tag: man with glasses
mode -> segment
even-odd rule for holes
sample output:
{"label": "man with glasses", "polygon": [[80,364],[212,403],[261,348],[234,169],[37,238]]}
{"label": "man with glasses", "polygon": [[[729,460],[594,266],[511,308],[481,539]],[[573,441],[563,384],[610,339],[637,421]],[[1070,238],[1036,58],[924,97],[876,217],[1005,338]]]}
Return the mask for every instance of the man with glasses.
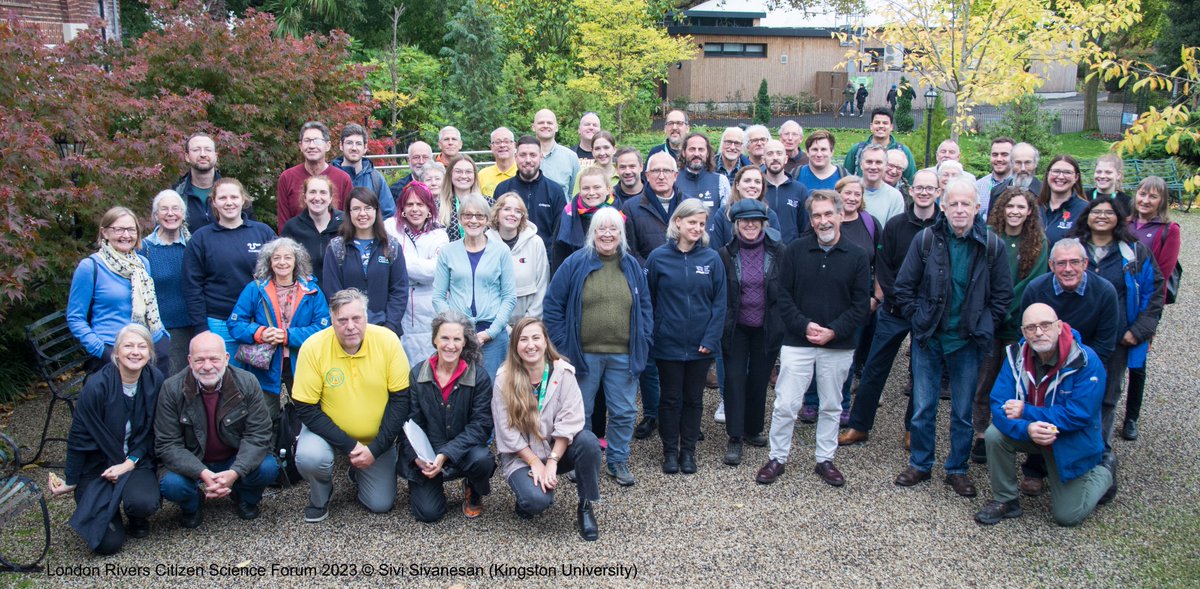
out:
{"label": "man with glasses", "polygon": [[887,151],[887,162],[884,170],[883,177],[884,183],[894,188],[901,193],[906,206],[912,205],[912,199],[908,184],[903,177],[904,170],[907,169],[908,159],[904,152],[898,149],[892,149]]}
{"label": "man with glasses", "polygon": [[991,143],[990,154],[991,173],[979,179],[976,183],[977,192],[979,196],[981,208],[981,214],[986,218],[990,203],[992,190],[997,186],[1007,181],[1012,173],[1011,156],[1015,141],[1008,137],[1002,136],[993,139]]}
{"label": "man with glasses", "polygon": [[780,126],[779,137],[785,148],[788,159],[784,171],[790,176],[794,178],[797,170],[808,162],[808,156],[801,147],[804,140],[803,128],[799,123],[793,120],[787,120]]}
{"label": "man with glasses", "polygon": [[750,163],[748,159],[742,154],[746,141],[746,132],[737,127],[727,127],[722,135],[719,150],[719,155],[715,163],[715,171],[725,176],[732,183],[741,167]]}
{"label": "man with glasses", "polygon": [[[989,195],[988,202],[997,198],[1004,190],[1010,186],[1026,189],[1036,196],[1041,193],[1042,183],[1035,177],[1040,157],[1038,150],[1030,144],[1022,142],[1013,145],[1011,149],[1010,162],[1011,173],[1003,180],[993,186]],[[995,168],[995,160],[993,156],[993,168]]]}
{"label": "man with glasses", "polygon": [[490,147],[495,164],[479,169],[478,178],[481,192],[489,201],[494,200],[493,196],[498,185],[502,182],[515,177],[517,170],[515,155],[515,141],[513,132],[503,126],[492,131],[490,138]]}
{"label": "man with glasses", "polygon": [[221,178],[217,170],[218,156],[213,139],[207,133],[195,133],[186,140],[184,159],[190,168],[177,181],[174,189],[183,199],[186,204],[186,220],[188,229],[193,232],[213,221],[213,215],[209,200],[215,181]]}
{"label": "man with glasses", "polygon": [[[1088,268],[1088,260],[1085,247],[1078,238],[1064,238],[1055,243],[1051,250],[1049,264],[1051,273],[1042,275],[1032,280],[1026,288],[1022,300],[1022,308],[1026,310],[1038,303],[1049,306],[1058,318],[1068,323],[1075,332],[1079,341],[1093,350],[1102,363],[1106,363],[1115,349],[1118,338],[1119,316],[1124,310],[1119,304],[1115,288],[1105,279]],[[1023,467],[1025,478],[1021,485],[1022,493],[1033,496],[1040,495],[1047,472],[1043,459],[1032,455]],[[1101,367],[1101,391],[1105,380]]]}
{"label": "man with glasses", "polygon": [[945,465],[945,482],[961,497],[975,497],[978,491],[966,472],[973,438],[972,411],[982,351],[991,349],[994,330],[1008,314],[1013,288],[1005,245],[978,216],[978,206],[974,183],[955,178],[945,187],[941,204],[943,217],[915,236],[895,281],[895,303],[911,322],[914,382],[911,433],[911,453],[908,466],[895,478],[895,485],[909,487],[930,479],[936,451],[937,416],[942,370],[948,366],[951,392],[950,449]]}
{"label": "man with glasses", "polygon": [[463,145],[460,131],[456,128],[452,126],[445,126],[439,131],[438,144],[440,152],[436,157],[435,161],[449,168],[449,163],[452,158],[460,152]]}
{"label": "man with glasses", "polygon": [[549,179],[542,168],[542,152],[539,140],[529,135],[523,135],[516,144],[517,177],[503,181],[496,187],[495,194],[501,196],[511,192],[516,193],[524,202],[528,211],[528,221],[536,227],[538,235],[543,241],[547,251],[551,249],[566,202],[566,198],[560,185]]}
{"label": "man with glasses", "polygon": [[764,125],[752,125],[746,129],[746,144],[744,147],[744,153],[750,164],[761,168],[765,164],[764,157],[767,142],[771,140],[770,132]]}
{"label": "man with glasses", "polygon": [[311,176],[323,175],[329,177],[338,195],[333,206],[339,210],[343,208],[344,200],[353,187],[352,180],[348,174],[336,166],[331,166],[325,158],[331,148],[329,127],[318,121],[308,121],[301,126],[299,147],[304,159],[303,163],[287,169],[279,176],[277,184],[277,231],[281,231],[286,222],[301,212],[304,208],[302,196],[304,181]]}
{"label": "man with glasses", "polygon": [[397,195],[402,194],[404,188],[413,180],[421,179],[421,175],[426,164],[430,163],[433,158],[432,149],[430,145],[422,141],[418,140],[409,145],[407,152],[407,158],[406,162],[410,169],[410,173],[391,185],[390,188],[392,194]]}
{"label": "man with glasses", "polygon": [[[845,169],[851,174],[860,175],[860,152],[869,144],[878,145],[886,150],[895,149],[904,150],[910,164],[904,173],[904,178],[907,182],[911,182],[916,171],[914,159],[910,150],[904,144],[900,143],[892,136],[893,124],[892,112],[885,107],[873,109],[871,123],[871,137],[864,141],[857,144],[848,152],[844,162]],[[810,190],[814,188],[810,186]]]}
{"label": "man with glasses", "polygon": [[672,109],[667,113],[664,124],[665,138],[664,143],[652,148],[647,155],[647,160],[658,153],[665,152],[673,159],[678,161],[683,145],[683,139],[690,131],[687,114],[679,109]]}
{"label": "man with glasses", "polygon": [[[912,190],[913,201],[904,214],[894,217],[886,223],[883,233],[881,253],[876,257],[875,274],[876,286],[872,295],[872,308],[878,308],[875,331],[851,411],[849,428],[837,438],[840,446],[866,441],[873,426],[882,392],[892,369],[895,358],[913,326],[895,301],[895,279],[916,235],[939,220],[940,214],[937,208],[938,180],[932,171],[923,170],[915,174]],[[905,429],[912,414],[912,401],[910,396],[905,417]]]}
{"label": "man with glasses", "polygon": [[369,159],[363,158],[367,150],[367,133],[362,126],[352,123],[344,126],[341,135],[342,156],[334,159],[331,164],[339,168],[351,177],[353,186],[370,188],[376,194],[385,219],[393,217],[396,211],[394,197],[382,174],[377,170]]}
{"label": "man with glasses", "polygon": [[1104,448],[1100,433],[1100,404],[1104,394],[1105,370],[1096,352],[1080,341],[1069,322],[1061,320],[1050,306],[1038,303],[1027,307],[1022,318],[1023,342],[1009,346],[1006,356],[1006,368],[1002,370],[991,392],[992,423],[986,432],[985,439],[993,498],[974,517],[979,524],[990,525],[1024,515],[1019,500],[1015,461],[1017,452],[1043,457],[1049,466],[1053,519],[1061,526],[1076,526],[1092,513],[1097,505],[1110,501],[1116,490],[1115,464],[1102,459]]}

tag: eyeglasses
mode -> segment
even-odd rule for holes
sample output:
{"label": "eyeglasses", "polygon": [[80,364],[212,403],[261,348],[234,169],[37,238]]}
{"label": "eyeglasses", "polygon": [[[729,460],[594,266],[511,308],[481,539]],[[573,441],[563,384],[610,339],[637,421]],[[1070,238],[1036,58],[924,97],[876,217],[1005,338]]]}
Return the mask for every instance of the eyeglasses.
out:
{"label": "eyeglasses", "polygon": [[768,138],[764,137],[760,137],[756,138],[753,138],[749,139],[749,143],[762,143],[768,141]]}
{"label": "eyeglasses", "polygon": [[595,232],[599,235],[620,235],[620,229],[613,227],[598,227]]}
{"label": "eyeglasses", "polygon": [[1049,333],[1050,331],[1060,320],[1053,321],[1050,321],[1033,324],[1022,325],[1021,328],[1023,332],[1028,336],[1033,336],[1039,333]]}
{"label": "eyeglasses", "polygon": [[1096,217],[1115,217],[1117,213],[1113,210],[1105,210],[1095,209],[1090,211],[1089,215]]}
{"label": "eyeglasses", "polygon": [[515,142],[511,139],[502,139],[500,140],[495,140],[491,141],[491,145],[496,146],[500,146],[511,145]]}
{"label": "eyeglasses", "polygon": [[1055,260],[1050,263],[1056,268],[1076,267],[1082,267],[1086,265],[1086,260],[1077,258],[1075,259]]}
{"label": "eyeglasses", "polygon": [[689,124],[685,121],[667,121],[665,124],[666,127],[683,127]]}
{"label": "eyeglasses", "polygon": [[740,141],[730,140],[724,140],[722,143],[727,146],[740,146],[744,144]]}
{"label": "eyeglasses", "polygon": [[487,216],[483,214],[479,213],[460,213],[458,217],[462,220],[486,220]]}
{"label": "eyeglasses", "polygon": [[316,138],[306,138],[302,139],[301,143],[305,145],[311,145],[320,146],[325,144],[326,140],[317,136]]}
{"label": "eyeglasses", "polygon": [[376,211],[376,207],[367,206],[361,206],[357,207],[352,207],[348,210],[352,213],[373,213]]}
{"label": "eyeglasses", "polygon": [[654,176],[664,177],[677,172],[676,170],[668,169],[653,169],[647,171],[647,175],[649,176],[653,175]]}
{"label": "eyeglasses", "polygon": [[905,166],[901,166],[896,164],[887,164],[886,169],[895,172],[899,172],[905,170]]}
{"label": "eyeglasses", "polygon": [[915,185],[910,188],[911,192],[916,193],[932,193],[936,192],[937,188],[936,186],[925,186]]}
{"label": "eyeglasses", "polygon": [[110,226],[106,228],[113,233],[117,235],[134,235],[138,232],[136,227],[118,227]]}
{"label": "eyeglasses", "polygon": [[1074,170],[1051,169],[1048,173],[1049,175],[1063,177],[1070,177],[1075,175]]}

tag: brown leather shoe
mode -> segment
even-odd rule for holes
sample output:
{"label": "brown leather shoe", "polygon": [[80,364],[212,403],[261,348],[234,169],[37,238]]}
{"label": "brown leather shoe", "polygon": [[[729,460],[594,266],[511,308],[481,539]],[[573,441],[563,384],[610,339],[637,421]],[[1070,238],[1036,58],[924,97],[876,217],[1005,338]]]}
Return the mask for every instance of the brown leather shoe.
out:
{"label": "brown leather shoe", "polygon": [[904,435],[903,448],[907,451],[911,451],[911,432],[906,431]]}
{"label": "brown leather shoe", "polygon": [[844,477],[841,472],[837,469],[831,461],[825,461],[815,464],[814,472],[821,477],[824,482],[835,487],[840,487],[844,485],[845,481]]}
{"label": "brown leather shoe", "polygon": [[869,433],[857,430],[853,428],[849,428],[838,436],[838,445],[841,446],[850,445],[867,441],[869,438]]}
{"label": "brown leather shoe", "polygon": [[927,480],[931,479],[931,473],[926,471],[921,471],[909,465],[905,470],[896,477],[894,484],[898,486],[910,487]]}
{"label": "brown leather shoe", "polygon": [[1020,490],[1022,494],[1032,497],[1037,497],[1042,493],[1044,484],[1044,479],[1042,478],[1025,476],[1020,484]]}
{"label": "brown leather shoe", "polygon": [[774,459],[770,459],[758,472],[755,479],[758,484],[771,484],[780,476],[784,473],[785,465]]}
{"label": "brown leather shoe", "polygon": [[945,477],[944,482],[951,487],[958,495],[963,497],[972,498],[977,496],[977,490],[970,478],[965,474],[950,474]]}
{"label": "brown leather shoe", "polygon": [[716,366],[714,362],[710,368],[707,374],[706,379],[706,384],[707,388],[718,388],[720,384],[718,378],[716,371]]}

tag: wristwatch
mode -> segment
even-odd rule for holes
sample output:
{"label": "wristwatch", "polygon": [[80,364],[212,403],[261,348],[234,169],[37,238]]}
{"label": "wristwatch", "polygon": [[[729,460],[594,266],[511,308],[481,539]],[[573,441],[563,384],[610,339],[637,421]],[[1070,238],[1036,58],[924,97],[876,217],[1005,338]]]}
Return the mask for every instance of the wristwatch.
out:
{"label": "wristwatch", "polygon": [[560,457],[557,453],[552,451],[549,456],[548,460],[553,460],[557,462],[558,462]]}

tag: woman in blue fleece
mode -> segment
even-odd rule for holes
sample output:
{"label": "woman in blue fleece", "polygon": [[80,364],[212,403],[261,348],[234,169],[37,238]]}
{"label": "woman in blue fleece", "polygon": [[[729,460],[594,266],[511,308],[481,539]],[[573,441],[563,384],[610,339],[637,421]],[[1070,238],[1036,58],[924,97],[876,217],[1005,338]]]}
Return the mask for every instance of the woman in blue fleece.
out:
{"label": "woman in blue fleece", "polygon": [[259,251],[263,246],[276,238],[274,231],[265,224],[244,218],[243,209],[250,206],[251,200],[242,183],[232,178],[222,178],[214,184],[210,201],[218,221],[205,226],[194,233],[185,250],[184,263],[184,297],[196,332],[211,331],[224,339],[231,361],[236,354],[237,343],[228,332],[227,321],[237,300],[247,283],[251,282]]}
{"label": "woman in blue fleece", "polygon": [[503,241],[488,238],[486,234],[491,207],[481,197],[469,196],[460,199],[458,219],[463,229],[463,238],[444,247],[439,254],[433,285],[434,312],[441,313],[447,310],[456,310],[468,316],[474,323],[478,341],[482,347],[483,365],[489,376],[493,378],[506,357],[508,341],[507,325],[516,304],[515,271],[510,251]]}
{"label": "woman in blue fleece", "polygon": [[403,319],[408,299],[409,280],[401,243],[386,232],[378,198],[371,188],[358,187],[351,190],[345,202],[345,219],[336,238],[331,240],[324,256],[321,287],[327,299],[343,289],[356,288],[368,296],[368,323],[386,327],[399,336],[403,336]]}
{"label": "woman in blue fleece", "polygon": [[99,250],[80,262],[74,273],[70,289],[67,310],[68,327],[91,357],[87,367],[89,373],[98,370],[108,362],[117,333],[129,323],[138,323],[151,331],[158,356],[158,367],[164,374],[169,369],[168,336],[160,315],[154,284],[149,272],[149,261],[135,252],[141,242],[141,226],[135,214],[126,207],[113,207],[101,217],[98,241]]}

